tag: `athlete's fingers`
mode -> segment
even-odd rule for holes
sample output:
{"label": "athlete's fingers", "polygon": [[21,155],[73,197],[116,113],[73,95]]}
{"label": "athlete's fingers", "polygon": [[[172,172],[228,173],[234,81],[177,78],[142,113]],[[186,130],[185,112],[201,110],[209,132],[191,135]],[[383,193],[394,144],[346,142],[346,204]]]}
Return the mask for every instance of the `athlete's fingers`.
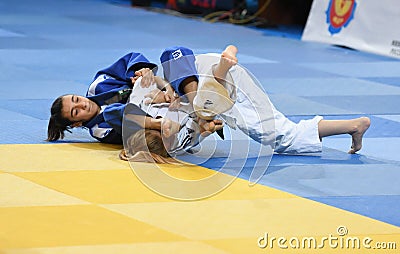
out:
{"label": "athlete's fingers", "polygon": [[163,92],[157,88],[155,89],[154,89],[148,93],[144,95],[144,98],[147,99],[148,102],[144,103],[147,105],[151,103],[153,104],[160,103],[169,102],[165,100],[167,99],[165,96],[164,92]]}
{"label": "athlete's fingers", "polygon": [[144,97],[146,99],[143,100],[145,105],[147,105],[151,104],[151,103],[154,99],[154,94],[151,92],[144,95]]}
{"label": "athlete's fingers", "polygon": [[142,68],[142,69],[135,71],[135,75],[140,76],[144,76],[149,69],[150,68]]}
{"label": "athlete's fingers", "polygon": [[152,102],[154,103],[155,98],[156,98],[154,93],[153,92],[152,90],[151,92],[144,95],[143,97],[145,98],[144,101],[144,105],[148,105],[152,103]]}
{"label": "athlete's fingers", "polygon": [[154,81],[154,75],[149,68],[143,68],[135,72],[135,75],[139,77],[141,76],[142,78],[141,87],[149,87]]}
{"label": "athlete's fingers", "polygon": [[142,87],[147,88],[154,83],[154,79],[153,79],[150,77],[146,75],[147,76],[143,76],[142,79],[141,85]]}
{"label": "athlete's fingers", "polygon": [[212,132],[216,131],[215,130],[215,123],[212,121],[208,123],[208,130]]}
{"label": "athlete's fingers", "polygon": [[224,126],[222,122],[221,124],[217,124],[215,127],[215,131],[223,129]]}
{"label": "athlete's fingers", "polygon": [[140,76],[138,77],[142,76],[142,74],[141,70],[137,70],[139,71],[135,71],[135,76]]}
{"label": "athlete's fingers", "polygon": [[130,77],[131,83],[134,85],[136,81],[139,77],[140,76],[136,76],[134,77]]}
{"label": "athlete's fingers", "polygon": [[171,130],[170,129],[167,129],[163,130],[163,136],[167,138],[169,138],[171,136],[170,132],[171,134]]}
{"label": "athlete's fingers", "polygon": [[150,85],[150,83],[148,79],[144,77],[142,77],[141,86],[141,87],[146,88],[148,88]]}
{"label": "athlete's fingers", "polygon": [[173,102],[170,103],[169,110],[177,110],[179,108],[180,104],[180,98],[175,99]]}
{"label": "athlete's fingers", "polygon": [[204,132],[209,132],[210,134],[214,132],[215,132],[215,127],[216,129],[215,125],[212,121],[208,121],[204,123],[203,126]]}
{"label": "athlete's fingers", "polygon": [[180,128],[180,124],[177,122],[173,121],[169,119],[163,119],[161,124],[162,134],[164,137],[168,138],[179,132]]}
{"label": "athlete's fingers", "polygon": [[171,123],[168,119],[164,119],[162,122],[161,129],[162,135],[167,138],[170,137],[171,133]]}
{"label": "athlete's fingers", "polygon": [[223,126],[223,121],[218,119],[214,119],[214,120],[208,122],[203,126],[206,128],[203,128],[207,131],[212,133],[223,128],[224,124]]}
{"label": "athlete's fingers", "polygon": [[128,161],[128,157],[125,150],[121,150],[120,155],[119,153],[119,158],[122,160]]}
{"label": "athlete's fingers", "polygon": [[171,99],[169,94],[165,93],[164,96],[165,102],[170,102],[171,100]]}
{"label": "athlete's fingers", "polygon": [[198,121],[199,126],[200,124],[200,128],[201,136],[206,137],[218,130],[223,128],[223,124],[222,120],[210,120],[210,121],[199,118]]}
{"label": "athlete's fingers", "polygon": [[223,121],[220,119],[215,119],[213,120],[214,124],[219,125],[223,124]]}

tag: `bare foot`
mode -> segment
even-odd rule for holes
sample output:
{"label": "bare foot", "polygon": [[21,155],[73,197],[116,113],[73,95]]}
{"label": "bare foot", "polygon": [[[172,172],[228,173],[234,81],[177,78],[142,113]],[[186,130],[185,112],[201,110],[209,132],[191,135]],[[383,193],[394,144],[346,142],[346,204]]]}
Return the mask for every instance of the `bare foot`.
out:
{"label": "bare foot", "polygon": [[231,45],[227,46],[223,52],[222,51],[220,63],[221,67],[225,67],[227,70],[231,68],[232,66],[236,65],[238,61],[236,55],[238,51],[238,50],[235,46]]}
{"label": "bare foot", "polygon": [[347,153],[351,154],[354,154],[362,148],[362,141],[364,133],[366,132],[370,125],[370,119],[367,117],[360,117],[362,118],[355,119],[356,123],[355,131],[349,134],[352,135],[352,145],[350,151]]}
{"label": "bare foot", "polygon": [[216,80],[222,84],[226,83],[225,82],[226,77],[227,73],[232,66],[236,65],[238,61],[236,57],[237,52],[237,48],[232,45],[228,45],[225,49],[221,54],[221,56],[219,62],[215,67],[213,70],[214,78],[215,76]]}

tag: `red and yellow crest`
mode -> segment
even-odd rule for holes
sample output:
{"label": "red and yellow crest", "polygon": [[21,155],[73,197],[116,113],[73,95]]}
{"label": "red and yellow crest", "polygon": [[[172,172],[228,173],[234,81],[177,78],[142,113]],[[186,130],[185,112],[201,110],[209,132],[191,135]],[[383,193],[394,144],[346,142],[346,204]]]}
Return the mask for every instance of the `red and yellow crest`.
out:
{"label": "red and yellow crest", "polygon": [[329,25],[329,30],[332,35],[341,31],[342,27],[346,27],[354,17],[354,14],[357,4],[355,0],[330,0],[328,10],[326,11],[327,17],[327,22]]}

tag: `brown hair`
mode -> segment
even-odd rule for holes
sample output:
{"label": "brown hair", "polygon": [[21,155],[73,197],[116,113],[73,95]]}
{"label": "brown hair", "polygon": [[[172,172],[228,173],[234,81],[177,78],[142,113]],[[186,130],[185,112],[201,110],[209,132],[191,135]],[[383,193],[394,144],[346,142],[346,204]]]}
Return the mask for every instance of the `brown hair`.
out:
{"label": "brown hair", "polygon": [[47,141],[55,141],[59,139],[63,139],[64,137],[64,133],[65,131],[72,132],[68,129],[71,129],[70,124],[71,126],[72,122],[62,116],[62,112],[63,106],[62,102],[63,98],[65,95],[58,97],[53,103],[51,107],[51,114],[48,125],[48,134]]}
{"label": "brown hair", "polygon": [[120,159],[138,162],[149,162],[166,164],[181,164],[175,159],[171,157],[165,148],[161,135],[160,131],[148,129],[141,129],[134,134],[128,138],[125,148],[120,154]]}

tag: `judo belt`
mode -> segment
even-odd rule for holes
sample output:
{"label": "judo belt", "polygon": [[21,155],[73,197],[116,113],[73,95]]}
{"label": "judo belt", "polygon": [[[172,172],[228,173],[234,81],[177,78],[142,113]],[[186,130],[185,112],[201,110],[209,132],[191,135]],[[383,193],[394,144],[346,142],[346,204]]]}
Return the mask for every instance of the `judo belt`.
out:
{"label": "judo belt", "polygon": [[121,102],[122,101],[126,101],[129,97],[132,91],[132,89],[131,88],[128,88],[120,90],[115,95],[110,98],[104,101],[108,105],[115,103]]}

